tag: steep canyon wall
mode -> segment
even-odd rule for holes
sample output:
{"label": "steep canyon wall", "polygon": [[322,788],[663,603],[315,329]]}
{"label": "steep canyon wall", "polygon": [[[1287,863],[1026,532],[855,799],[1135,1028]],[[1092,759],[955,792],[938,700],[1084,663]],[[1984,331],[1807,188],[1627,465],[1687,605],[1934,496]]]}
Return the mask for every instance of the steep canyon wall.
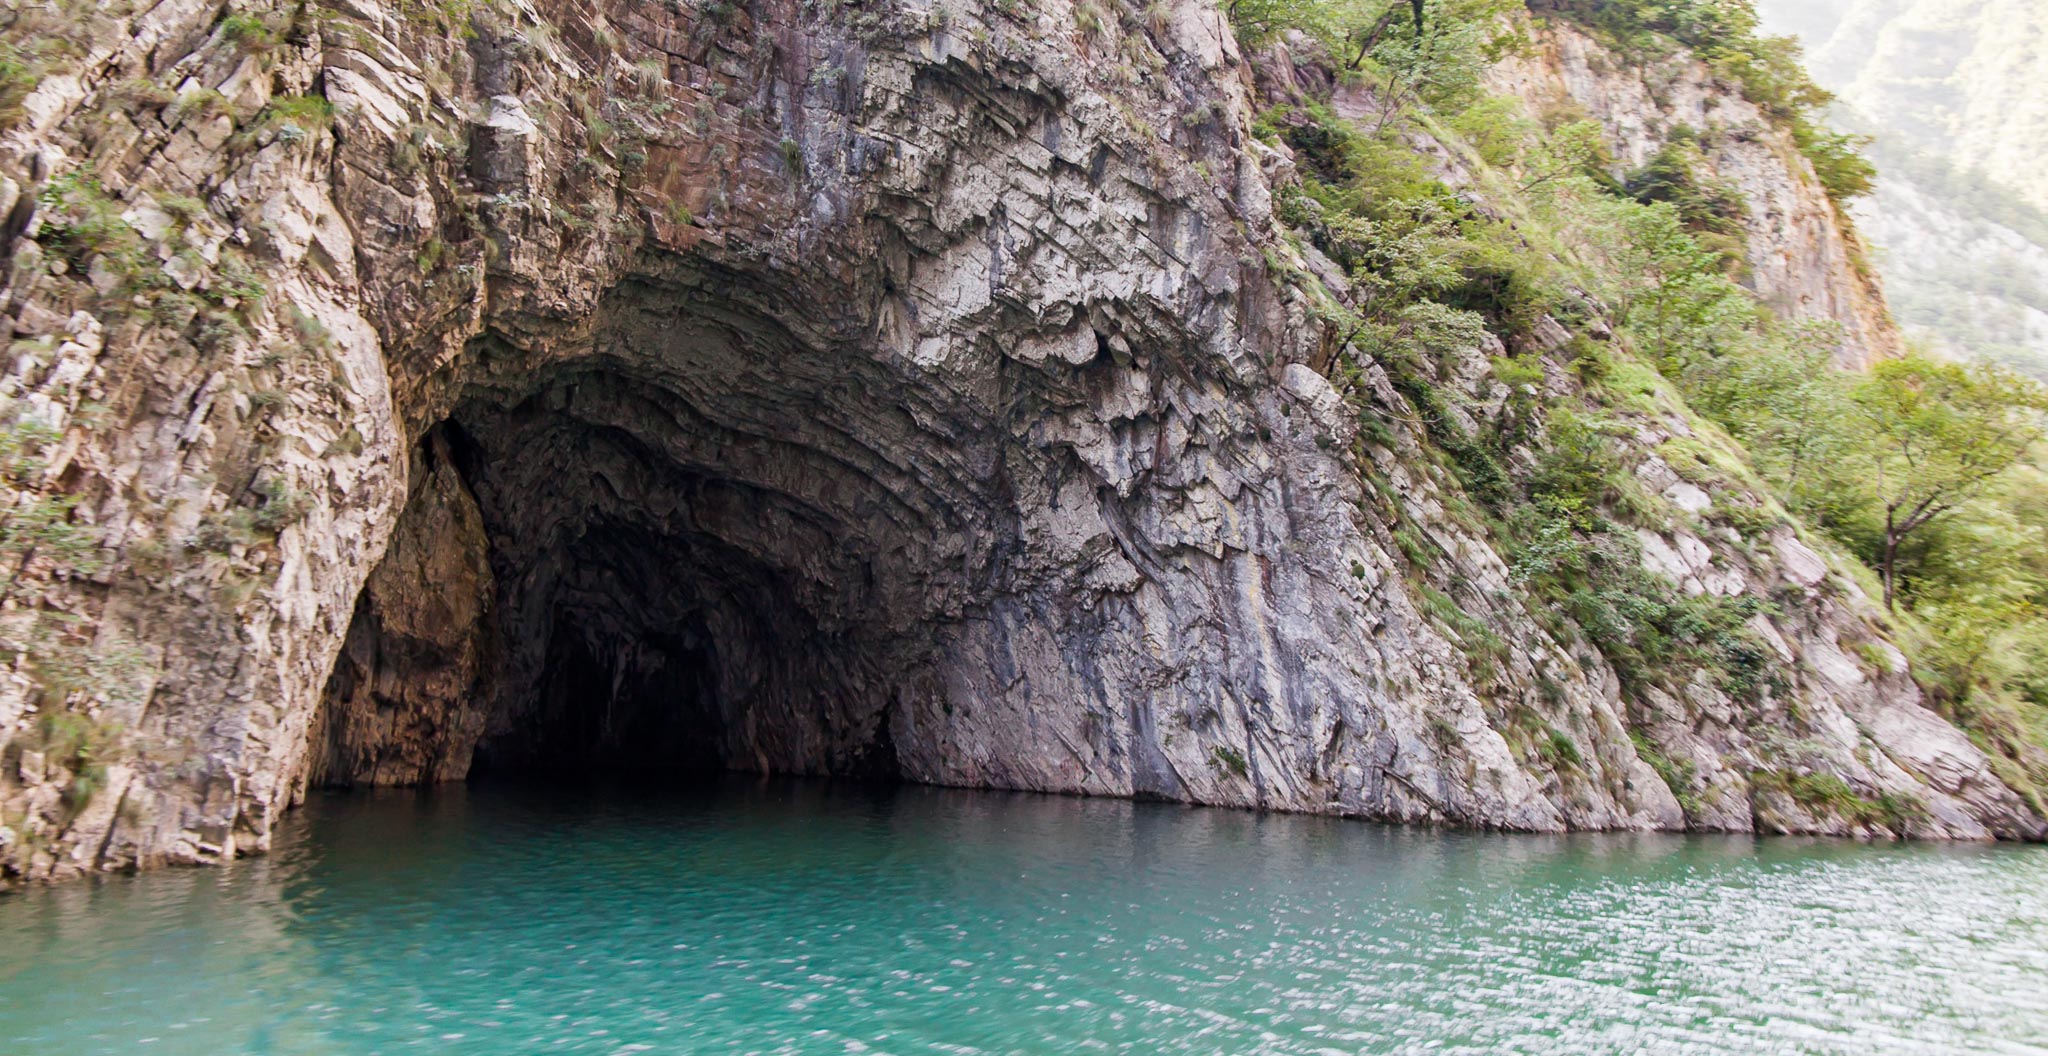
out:
{"label": "steep canyon wall", "polygon": [[[42,532],[14,554],[4,624],[13,660],[0,687],[0,869],[30,879],[256,853],[308,786],[457,780],[476,766],[520,770],[732,768],[1161,799],[1525,830],[1679,828],[2038,838],[2044,824],[1960,732],[1926,709],[1870,600],[1788,523],[1720,522],[1715,511],[1767,505],[1735,483],[1706,493],[1670,452],[1696,428],[1680,406],[1638,416],[1615,445],[1668,517],[1641,530],[1644,565],[1674,592],[1772,599],[1752,620],[1764,690],[1738,693],[1697,672],[1626,687],[1594,638],[1523,592],[1411,400],[1315,311],[1343,279],[1272,216],[1295,161],[1251,134],[1255,79],[1216,8],[1195,0],[1136,9],[1039,5],[436,4],[353,0],[304,7],[166,2],[44,14],[90,43],[28,95],[1,143],[14,518]],[[1755,270],[1766,295],[1879,332],[1828,231],[1799,235],[1801,174],[1738,151],[1783,224]],[[1473,430],[1507,415],[1490,357],[1525,356],[1566,396],[1568,330],[1550,318],[1431,367]],[[1820,773],[1914,807],[1882,816],[1800,801],[1757,774]],[[1579,91],[1564,44],[1506,76],[1520,92]],[[1545,441],[1535,420],[1510,464],[1526,467]]]}

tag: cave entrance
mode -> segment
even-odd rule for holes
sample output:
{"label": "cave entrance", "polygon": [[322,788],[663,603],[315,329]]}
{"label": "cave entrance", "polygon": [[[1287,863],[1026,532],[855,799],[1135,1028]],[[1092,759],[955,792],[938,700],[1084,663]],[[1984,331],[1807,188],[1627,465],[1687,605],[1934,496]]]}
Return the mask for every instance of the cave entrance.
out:
{"label": "cave entrance", "polygon": [[640,301],[574,353],[533,354],[494,336],[468,354],[492,369],[466,387],[414,453],[413,493],[384,560],[366,587],[314,733],[310,776],[314,784],[417,784],[484,774],[637,774],[679,779],[730,770],[893,779],[898,771],[891,719],[930,676],[931,610],[963,568],[944,481],[974,467],[947,463],[944,445],[923,434],[890,382],[856,356],[836,360],[771,328],[673,311],[657,318]]}

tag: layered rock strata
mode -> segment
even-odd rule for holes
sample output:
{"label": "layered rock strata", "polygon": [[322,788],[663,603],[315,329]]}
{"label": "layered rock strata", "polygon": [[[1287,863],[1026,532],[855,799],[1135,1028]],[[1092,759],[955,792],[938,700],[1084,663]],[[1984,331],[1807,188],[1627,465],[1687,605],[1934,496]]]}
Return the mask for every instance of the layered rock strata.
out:
{"label": "layered rock strata", "polygon": [[[237,5],[162,0],[71,25],[90,42],[75,69],[44,79],[0,143],[15,446],[8,479],[18,511],[62,498],[70,548],[18,553],[5,616],[14,659],[0,693],[0,861],[9,877],[43,878],[257,852],[308,786],[456,780],[471,770],[743,769],[1162,799],[1522,830],[1680,828],[1887,832],[1872,819],[1816,812],[1750,780],[1758,770],[1811,770],[1914,803],[1912,835],[2029,837],[2043,826],[1960,732],[1926,710],[1861,591],[1787,529],[1733,540],[1684,519],[1645,535],[1645,558],[1688,590],[1769,594],[1776,695],[1740,701],[1703,682],[1628,692],[1588,637],[1539,618],[1486,533],[1451,515],[1461,498],[1407,400],[1355,351],[1335,347],[1294,274],[1329,269],[1275,226],[1271,201],[1290,159],[1250,136],[1251,76],[1216,8],[1191,0],[1148,8],[636,3]],[[1691,425],[1676,410],[1641,425],[1634,473],[1678,510],[1746,498],[1699,495],[1654,449]],[[1493,346],[1446,359],[1441,378],[1484,416]],[[1437,584],[1512,650],[1480,665],[1470,627],[1428,610]],[[1412,521],[1442,556],[1420,572],[1390,533]],[[1691,774],[1676,792],[1645,755],[1649,745]],[[1504,335],[1539,358],[1570,335]],[[1345,362],[1366,380],[1339,393],[1327,379]]]}

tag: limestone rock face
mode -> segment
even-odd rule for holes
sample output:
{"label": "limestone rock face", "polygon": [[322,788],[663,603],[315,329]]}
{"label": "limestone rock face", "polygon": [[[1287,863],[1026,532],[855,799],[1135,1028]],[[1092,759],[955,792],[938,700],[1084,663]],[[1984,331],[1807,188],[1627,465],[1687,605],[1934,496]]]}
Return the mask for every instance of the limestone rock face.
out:
{"label": "limestone rock face", "polygon": [[429,461],[416,472],[417,488],[401,513],[385,554],[365,583],[306,749],[310,781],[325,785],[409,785],[463,779],[485,718],[477,695],[494,640],[486,633],[495,596],[483,521],[439,434],[422,446],[422,458]]}
{"label": "limestone rock face", "polygon": [[[263,851],[278,816],[312,784],[436,782],[471,771],[733,768],[1124,796],[1528,830],[1702,828],[1847,831],[1867,824],[1752,808],[1750,774],[1798,764],[1924,804],[1913,835],[2037,837],[2043,826],[1959,732],[1923,708],[1903,665],[1877,674],[1844,649],[1876,637],[1870,602],[1788,530],[1741,546],[1675,528],[1644,551],[1686,589],[1773,592],[1784,697],[1758,706],[1702,684],[1629,697],[1594,643],[1535,616],[1490,540],[1451,515],[1461,497],[1428,455],[1413,409],[1374,366],[1365,392],[1333,389],[1324,329],[1275,259],[1311,268],[1272,221],[1272,184],[1289,160],[1249,137],[1252,78],[1216,8],[1190,0],[1081,19],[1065,5],[864,6],[500,3],[454,34],[435,4],[368,1],[263,10],[268,37],[226,36],[209,5],[166,0],[96,24],[78,76],[46,80],[0,147],[12,208],[5,307],[17,338],[7,383],[18,443],[38,460],[3,467],[18,507],[70,495],[69,530],[90,536],[103,560],[19,559],[4,624],[15,658],[0,694],[0,861],[9,876],[40,878]],[[1394,502],[1428,535],[1463,619],[1449,619],[1392,534]],[[1499,414],[1484,347],[1443,365],[1467,415]],[[1640,729],[1696,776],[1681,800],[1630,734]],[[1654,465],[1642,471],[1680,507],[1707,496]],[[1366,413],[1391,422],[1383,442],[1359,437]],[[1482,636],[1513,647],[1482,664]]]}

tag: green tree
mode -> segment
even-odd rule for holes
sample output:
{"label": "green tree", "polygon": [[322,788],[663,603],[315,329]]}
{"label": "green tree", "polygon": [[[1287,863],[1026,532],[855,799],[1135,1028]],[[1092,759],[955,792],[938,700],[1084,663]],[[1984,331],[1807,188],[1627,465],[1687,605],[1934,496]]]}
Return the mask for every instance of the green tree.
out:
{"label": "green tree", "polygon": [[1751,296],[1724,275],[1722,257],[1702,246],[1677,206],[1665,201],[1638,208],[1619,202],[1618,239],[1601,250],[1618,282],[1616,309],[1635,334],[1644,341],[1651,361],[1667,374],[1677,376],[1688,361],[1717,353],[1733,336],[1758,320]]}
{"label": "green tree", "polygon": [[1795,325],[1778,324],[1744,336],[1719,355],[1698,357],[1688,362],[1679,378],[1691,404],[1721,423],[1745,445],[1788,507],[1813,512],[1824,493],[1840,489],[1836,482],[1858,462],[1861,437],[1842,427],[1852,377],[1833,368],[1832,358],[1843,337],[1838,323],[1809,322]]}
{"label": "green tree", "polygon": [[1496,56],[1493,42],[1496,34],[1474,3],[1440,3],[1431,6],[1459,10],[1443,10],[1426,31],[1419,29],[1414,35],[1390,34],[1359,44],[1358,63],[1370,58],[1374,96],[1380,114],[1373,133],[1380,134],[1415,108],[1425,105],[1442,112],[1453,113],[1477,100],[1482,76]]}
{"label": "green tree", "polygon": [[1322,43],[1339,70],[1368,73],[1380,111],[1379,129],[1385,128],[1420,103],[1452,113],[1477,97],[1480,74],[1517,40],[1503,14],[1519,5],[1516,0],[1230,0],[1224,8],[1242,45],[1252,50],[1296,30]]}
{"label": "green tree", "polygon": [[1339,14],[1339,5],[1331,0],[1228,0],[1224,10],[1240,43],[1248,50],[1255,49],[1292,30],[1298,30],[1318,39],[1328,39],[1336,29],[1335,20]]}
{"label": "green tree", "polygon": [[1527,192],[1557,180],[1599,172],[1610,162],[1603,127],[1592,119],[1579,119],[1565,124],[1538,138],[1525,157],[1520,159],[1521,191]]}
{"label": "green tree", "polygon": [[1940,362],[1920,353],[1876,364],[1852,391],[1852,401],[1870,435],[1871,485],[1884,517],[1879,565],[1887,607],[1896,607],[1900,546],[1917,532],[1984,493],[1993,482],[2023,460],[2044,435],[2043,412],[2048,410],[2048,394],[2036,383],[2001,367]]}

